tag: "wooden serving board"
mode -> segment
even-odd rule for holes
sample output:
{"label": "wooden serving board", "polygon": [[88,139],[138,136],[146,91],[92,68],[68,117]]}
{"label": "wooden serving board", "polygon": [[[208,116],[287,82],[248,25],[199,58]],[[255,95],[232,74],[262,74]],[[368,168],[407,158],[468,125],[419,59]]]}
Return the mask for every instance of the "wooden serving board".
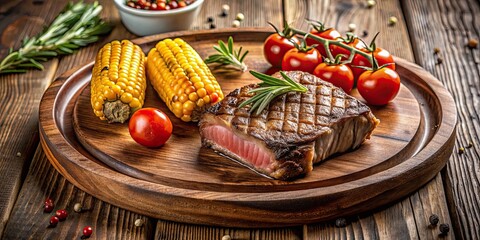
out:
{"label": "wooden serving board", "polygon": [[[157,218],[188,223],[243,227],[272,227],[310,223],[369,211],[400,199],[423,185],[442,169],[452,151],[455,136],[456,112],[452,97],[435,78],[417,66],[396,57],[397,70],[402,80],[402,87],[396,99],[385,107],[372,108],[373,113],[381,122],[370,139],[357,150],[336,156],[314,166],[314,171],[303,178],[292,181],[278,181],[260,175],[237,163],[201,146],[197,125],[193,123],[184,123],[173,116],[150,85],[147,90],[145,107],[158,107],[169,115],[174,125],[172,138],[161,148],[146,148],[134,142],[128,132],[128,124],[108,124],[95,117],[90,105],[90,80],[93,63],[63,74],[46,92],[40,105],[40,128],[42,145],[49,159],[59,172],[78,187],[103,200],[127,209]],[[157,35],[134,40],[147,52],[157,41],[167,37],[183,37],[203,58],[214,52],[212,46],[220,39],[225,41],[233,35],[236,45],[251,51],[245,60],[250,69],[265,72],[273,71],[263,57],[262,43],[271,32],[263,29],[229,29],[217,31],[181,32]],[[214,72],[225,94],[236,88],[257,81],[250,73],[231,72]],[[357,92],[352,92],[354,96],[361,98]]]}

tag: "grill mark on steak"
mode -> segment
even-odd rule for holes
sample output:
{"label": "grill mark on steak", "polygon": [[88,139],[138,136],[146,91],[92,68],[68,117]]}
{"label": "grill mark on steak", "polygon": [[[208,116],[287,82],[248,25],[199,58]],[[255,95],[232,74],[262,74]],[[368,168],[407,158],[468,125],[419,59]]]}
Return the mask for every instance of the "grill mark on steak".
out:
{"label": "grill mark on steak", "polygon": [[[307,87],[307,93],[290,92],[274,99],[265,110],[258,115],[250,115],[250,106],[238,108],[239,104],[254,96],[248,91],[259,86],[253,83],[228,93],[224,100],[207,109],[199,123],[203,146],[214,148],[213,149],[242,162],[267,175],[277,179],[288,180],[311,171],[314,164],[336,153],[344,152],[359,147],[367,137],[368,138],[379,121],[375,118],[368,107],[358,100],[348,95],[341,89],[310,74],[297,71],[285,72],[291,78]],[[256,159],[252,159],[253,153],[247,154],[241,151],[248,151],[248,148],[240,149],[230,144],[232,141],[245,146],[250,146],[246,142],[251,141],[260,147],[253,150],[267,152],[259,152],[259,156],[271,156],[270,162],[266,168],[264,164],[258,164]],[[207,130],[209,126],[220,126],[224,127],[227,132],[222,137]],[[281,77],[278,73],[275,77]],[[239,136],[238,140],[235,136]]]}

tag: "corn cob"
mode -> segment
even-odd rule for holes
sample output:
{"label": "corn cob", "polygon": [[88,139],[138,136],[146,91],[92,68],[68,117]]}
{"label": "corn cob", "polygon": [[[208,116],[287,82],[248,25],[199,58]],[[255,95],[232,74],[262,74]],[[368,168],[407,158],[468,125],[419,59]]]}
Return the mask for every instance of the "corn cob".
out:
{"label": "corn cob", "polygon": [[92,71],[91,86],[91,102],[95,115],[102,120],[107,120],[109,123],[114,122],[125,122],[133,112],[141,108],[144,103],[146,85],[145,66],[145,55],[140,47],[127,40],[117,41],[115,40],[102,47],[97,54],[95,63]]}
{"label": "corn cob", "polygon": [[166,39],[159,42],[152,48],[148,54],[146,67],[148,76],[154,88],[168,107],[177,117],[186,122],[197,121],[203,109],[223,99],[224,96],[220,87],[214,76],[198,54],[188,43],[181,39]]}

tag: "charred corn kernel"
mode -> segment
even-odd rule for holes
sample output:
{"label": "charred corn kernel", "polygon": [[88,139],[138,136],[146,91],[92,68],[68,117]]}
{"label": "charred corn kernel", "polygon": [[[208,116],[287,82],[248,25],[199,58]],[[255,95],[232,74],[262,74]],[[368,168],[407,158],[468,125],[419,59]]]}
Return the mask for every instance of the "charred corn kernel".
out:
{"label": "charred corn kernel", "polygon": [[146,86],[145,65],[145,55],[140,47],[127,40],[113,41],[103,46],[97,54],[94,66],[92,71],[91,86],[91,101],[92,107],[96,116],[103,120],[108,120],[108,122],[123,122],[127,120],[132,113],[143,106]]}
{"label": "charred corn kernel", "polygon": [[[224,96],[218,83],[206,64],[203,61],[195,50],[187,43],[183,40],[178,38],[176,39],[166,39],[159,42],[148,52],[146,68],[147,74],[153,86],[161,98],[175,115],[177,117],[184,121],[198,121],[202,110],[223,99]],[[218,97],[214,103],[209,95],[214,93]]]}

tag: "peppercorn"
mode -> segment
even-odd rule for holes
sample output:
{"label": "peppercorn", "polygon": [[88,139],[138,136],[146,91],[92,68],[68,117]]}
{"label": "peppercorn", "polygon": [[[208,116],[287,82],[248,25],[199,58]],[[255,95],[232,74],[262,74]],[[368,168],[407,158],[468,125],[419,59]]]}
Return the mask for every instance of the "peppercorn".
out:
{"label": "peppercorn", "polygon": [[222,240],[231,240],[231,236],[229,235],[224,235],[222,238]]}
{"label": "peppercorn", "polygon": [[438,57],[436,61],[437,66],[438,65],[443,63],[443,58],[442,57]]}
{"label": "peppercorn", "polygon": [[225,4],[223,5],[222,6],[222,11],[221,16],[224,17],[228,16],[228,13],[230,9],[229,5]]}
{"label": "peppercorn", "polygon": [[88,226],[84,227],[82,232],[83,234],[82,239],[88,238],[92,235],[93,231],[92,227]]}
{"label": "peppercorn", "polygon": [[465,151],[463,147],[460,147],[458,151],[458,152],[460,155],[464,153],[464,151]]}
{"label": "peppercorn", "polygon": [[210,29],[215,29],[216,27],[216,25],[212,23],[210,25]]}
{"label": "peppercorn", "polygon": [[207,20],[207,22],[212,23],[214,20],[214,18],[212,17],[208,17]]}
{"label": "peppercorn", "polygon": [[439,220],[439,218],[436,214],[432,214],[429,218],[429,221],[432,226],[436,226],[438,224]]}
{"label": "peppercorn", "polygon": [[376,3],[376,1],[374,0],[368,0],[367,2],[367,6],[368,8],[372,8]]}
{"label": "peppercorn", "polygon": [[398,22],[398,20],[395,16],[391,16],[388,21],[389,25],[393,26],[394,25]]}
{"label": "peppercorn", "polygon": [[60,221],[64,221],[67,218],[68,214],[66,210],[62,209],[61,210],[57,210],[55,214],[58,218]]}
{"label": "peppercorn", "polygon": [[341,228],[346,227],[347,223],[346,219],[344,218],[338,218],[337,220],[336,218],[335,225],[336,227]]}
{"label": "peppercorn", "polygon": [[472,148],[473,147],[473,143],[471,140],[466,147],[468,150],[468,148]]}
{"label": "peppercorn", "polygon": [[473,38],[472,38],[470,39],[469,40],[467,46],[472,49],[475,48],[477,48],[478,44],[478,40]]}
{"label": "peppercorn", "polygon": [[238,13],[236,17],[236,20],[241,21],[245,20],[244,19],[244,14],[240,13]]}
{"label": "peppercorn", "polygon": [[350,23],[349,25],[348,23],[348,27],[349,31],[348,29],[349,32],[354,32],[356,29],[356,24],[352,23]]}
{"label": "peppercorn", "polygon": [[49,227],[55,227],[58,223],[59,222],[59,218],[55,216],[52,216],[50,219],[49,223],[50,223]]}
{"label": "peppercorn", "polygon": [[440,223],[439,229],[442,235],[444,235],[448,234],[448,233],[450,230],[450,228],[448,224],[442,223],[441,225]]}
{"label": "peppercorn", "polygon": [[236,20],[235,19],[232,23],[232,27],[236,27],[234,28],[239,27],[240,23],[240,21]]}
{"label": "peppercorn", "polygon": [[440,53],[440,49],[437,47],[435,47],[434,50],[434,54],[436,54]]}
{"label": "peppercorn", "polygon": [[44,211],[45,213],[49,213],[53,211],[54,205],[53,200],[49,198],[46,198],[44,202]]}
{"label": "peppercorn", "polygon": [[144,222],[144,220],[142,219],[136,219],[134,223],[134,224],[136,227],[140,227],[143,226]]}
{"label": "peppercorn", "polygon": [[82,210],[83,206],[79,203],[76,203],[74,206],[74,211],[78,213],[82,212]]}
{"label": "peppercorn", "polygon": [[21,152],[17,152],[16,155],[17,157],[21,157],[22,156]]}
{"label": "peppercorn", "polygon": [[368,31],[367,30],[363,30],[362,35],[362,37],[367,37],[368,35]]}

